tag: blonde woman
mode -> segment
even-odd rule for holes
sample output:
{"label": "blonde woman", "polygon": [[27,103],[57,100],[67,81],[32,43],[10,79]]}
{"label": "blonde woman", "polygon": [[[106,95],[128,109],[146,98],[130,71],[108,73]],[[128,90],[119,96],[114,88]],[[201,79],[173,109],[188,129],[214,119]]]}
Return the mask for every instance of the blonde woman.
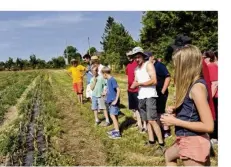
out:
{"label": "blonde woman", "polygon": [[165,154],[166,164],[168,166],[176,166],[177,159],[182,159],[185,166],[205,166],[209,165],[210,143],[209,137],[207,133],[213,132],[214,128],[213,118],[210,109],[208,102],[208,98],[207,87],[205,80],[201,77],[202,71],[202,60],[201,51],[196,47],[192,45],[186,45],[186,46],[176,51],[173,55],[173,61],[175,68],[175,74],[176,98],[176,102],[175,107],[168,108],[168,113],[176,113],[176,118],[171,114],[162,115],[161,119],[162,123],[169,126],[174,125],[177,138],[175,144],[166,150]]}

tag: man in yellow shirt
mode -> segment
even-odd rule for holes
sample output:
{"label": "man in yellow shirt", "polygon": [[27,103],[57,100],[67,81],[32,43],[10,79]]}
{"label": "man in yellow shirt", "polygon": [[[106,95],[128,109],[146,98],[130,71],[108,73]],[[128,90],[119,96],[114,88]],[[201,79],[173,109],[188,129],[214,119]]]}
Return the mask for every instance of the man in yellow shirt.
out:
{"label": "man in yellow shirt", "polygon": [[78,64],[78,61],[76,59],[72,59],[71,61],[72,67],[69,68],[68,71],[69,76],[71,76],[73,80],[73,89],[75,93],[77,93],[78,98],[78,102],[82,104],[83,104],[83,76],[84,76],[86,72],[86,68],[83,66]]}

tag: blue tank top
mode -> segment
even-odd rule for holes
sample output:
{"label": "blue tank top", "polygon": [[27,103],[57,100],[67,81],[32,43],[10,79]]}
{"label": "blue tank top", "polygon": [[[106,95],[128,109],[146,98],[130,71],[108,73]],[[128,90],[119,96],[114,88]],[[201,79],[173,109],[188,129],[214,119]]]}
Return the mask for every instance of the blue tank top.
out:
{"label": "blue tank top", "polygon": [[[205,85],[207,89],[207,85],[204,79],[198,79],[194,84],[190,86],[187,93],[181,106],[176,109],[176,117],[181,120],[192,122],[196,122],[200,121],[200,117],[197,109],[195,105],[193,100],[191,98],[190,100],[189,94],[191,89],[193,85],[197,83],[201,83]],[[176,136],[193,136],[204,135],[205,133],[196,132],[186,129],[185,128],[176,126],[175,128],[175,132]]]}

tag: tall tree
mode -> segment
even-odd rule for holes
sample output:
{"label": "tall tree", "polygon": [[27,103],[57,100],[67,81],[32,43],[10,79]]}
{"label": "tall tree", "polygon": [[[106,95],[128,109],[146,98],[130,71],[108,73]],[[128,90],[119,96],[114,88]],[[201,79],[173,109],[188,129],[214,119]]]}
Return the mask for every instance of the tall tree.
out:
{"label": "tall tree", "polygon": [[13,67],[14,63],[13,59],[10,57],[9,57],[8,61],[6,61],[5,65],[8,70],[9,70]]}
{"label": "tall tree", "polygon": [[174,40],[177,34],[183,34],[189,36],[192,40],[193,44],[198,46],[201,50],[208,49],[216,50],[218,46],[218,13],[215,11],[199,11],[191,12],[179,11],[163,12],[149,11],[144,13],[142,19],[143,27],[140,35],[141,39],[141,43],[144,49],[148,49],[154,52],[156,56],[164,58],[168,61],[170,61],[172,57],[166,57],[166,50],[168,45],[173,42],[173,38]]}
{"label": "tall tree", "polygon": [[34,70],[36,68],[37,62],[36,55],[34,54],[33,53],[30,57],[30,61],[29,59],[30,64]]}
{"label": "tall tree", "polygon": [[97,52],[97,51],[95,47],[90,47],[92,48],[88,49],[87,53],[90,53],[90,55],[95,55],[93,54]]}
{"label": "tall tree", "polygon": [[66,46],[68,47],[64,50],[64,54],[65,58],[68,58],[68,63],[70,63],[71,59],[76,59],[80,61],[82,60],[81,54],[77,52],[79,51],[73,46]]}
{"label": "tall tree", "polygon": [[103,46],[105,53],[106,62],[110,64],[116,64],[118,69],[122,69],[122,66],[128,63],[127,57],[126,56],[126,52],[131,49],[135,46],[135,42],[134,41],[129,33],[122,24],[116,22],[115,23],[113,18],[109,17],[106,24],[105,31],[102,38],[103,40],[103,42],[101,42]]}

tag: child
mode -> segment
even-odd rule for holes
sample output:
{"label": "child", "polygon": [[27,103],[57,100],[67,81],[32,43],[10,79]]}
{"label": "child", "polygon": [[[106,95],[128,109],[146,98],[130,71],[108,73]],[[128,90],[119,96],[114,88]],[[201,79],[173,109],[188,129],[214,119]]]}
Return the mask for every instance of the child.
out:
{"label": "child", "polygon": [[209,137],[207,133],[211,133],[214,129],[213,119],[208,102],[208,97],[207,86],[205,80],[201,77],[202,71],[202,58],[200,50],[196,47],[192,45],[187,45],[182,48],[176,51],[173,55],[173,63],[175,67],[175,74],[176,98],[176,103],[174,108],[169,108],[168,112],[173,112],[177,113],[175,118],[172,114],[166,114],[161,116],[161,122],[165,125],[174,125],[177,138],[175,144],[166,150],[165,154],[166,166],[176,166],[177,159],[182,159],[185,166],[208,166],[210,162],[210,142]]}
{"label": "child", "polygon": [[92,109],[94,112],[95,119],[96,125],[100,124],[100,122],[98,118],[98,110],[104,110],[104,115],[106,119],[106,122],[104,126],[109,126],[110,124],[107,109],[106,111],[105,101],[103,97],[102,98],[102,94],[104,90],[104,88],[106,83],[103,77],[98,75],[98,69],[95,65],[94,67],[93,65],[92,70],[93,77],[91,78],[90,85],[92,92]]}
{"label": "child", "polygon": [[83,77],[85,73],[85,69],[86,70],[84,66],[78,64],[78,61],[76,59],[72,59],[71,61],[72,67],[71,66],[68,70],[68,75],[72,77],[73,81],[73,88],[75,93],[77,93],[78,98],[78,102],[82,104],[83,104]]}
{"label": "child", "polygon": [[108,132],[110,138],[115,139],[121,138],[121,135],[119,129],[118,117],[119,111],[120,98],[119,100],[120,92],[120,90],[116,80],[115,79],[115,78],[110,75],[111,71],[110,68],[106,67],[105,66],[102,70],[102,72],[104,79],[107,79],[107,89],[106,98],[106,102],[109,107],[109,110],[110,116],[113,122],[114,128],[114,129]]}

